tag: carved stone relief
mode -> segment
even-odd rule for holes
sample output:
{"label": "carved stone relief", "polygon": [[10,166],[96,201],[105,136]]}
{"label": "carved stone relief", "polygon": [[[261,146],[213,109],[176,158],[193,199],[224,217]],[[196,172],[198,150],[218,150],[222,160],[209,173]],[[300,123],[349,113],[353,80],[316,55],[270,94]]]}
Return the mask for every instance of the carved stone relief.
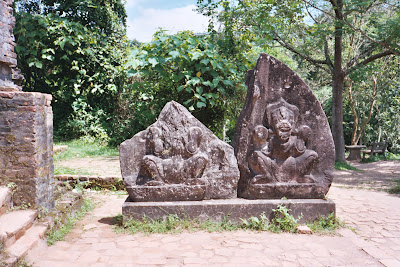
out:
{"label": "carved stone relief", "polygon": [[232,147],[218,139],[215,135],[196,119],[182,106],[175,102],[169,102],[162,111],[157,121],[145,130],[137,134],[133,138],[122,143],[120,147],[120,158],[122,175],[128,192],[132,201],[169,201],[232,198],[237,196],[236,188],[239,177],[236,159]]}
{"label": "carved stone relief", "polygon": [[310,173],[318,157],[316,152],[306,147],[306,143],[309,139],[312,133],[310,127],[303,125],[296,127],[298,112],[298,108],[289,104],[281,98],[280,101],[267,105],[265,117],[270,125],[270,129],[262,125],[258,125],[254,128],[253,135],[253,149],[248,158],[250,169],[254,175],[251,179],[251,183],[261,184],[265,183],[289,182],[308,183],[314,183],[315,181]]}
{"label": "carved stone relief", "polygon": [[253,199],[262,198],[323,198],[328,191],[333,178],[334,149],[332,135],[325,115],[318,101],[304,82],[288,67],[269,55],[261,54],[255,68],[248,72],[247,79],[248,91],[245,105],[237,122],[234,140],[235,154],[239,163],[240,177],[238,189],[238,196]]}

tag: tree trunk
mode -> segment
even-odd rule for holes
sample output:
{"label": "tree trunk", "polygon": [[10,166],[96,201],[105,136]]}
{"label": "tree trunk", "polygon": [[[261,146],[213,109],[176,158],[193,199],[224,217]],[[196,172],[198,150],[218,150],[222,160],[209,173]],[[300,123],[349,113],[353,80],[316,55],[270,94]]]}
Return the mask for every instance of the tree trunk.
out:
{"label": "tree trunk", "polygon": [[348,83],[347,87],[348,93],[349,102],[353,115],[353,127],[351,139],[351,145],[356,145],[358,141],[357,137],[358,123],[358,114],[356,110],[356,104],[353,98],[352,91],[352,83],[351,79],[348,79]]}
{"label": "tree trunk", "polygon": [[335,161],[345,161],[345,146],[344,142],[343,121],[343,83],[344,81],[343,74],[340,73],[338,74],[335,72],[333,76],[332,90],[333,102],[332,109],[333,107],[332,114],[332,131],[335,147]]}
{"label": "tree trunk", "polygon": [[335,12],[336,16],[335,29],[335,42],[334,67],[332,81],[332,96],[333,100],[332,107],[332,131],[335,147],[335,161],[345,161],[345,146],[344,142],[343,121],[343,96],[344,74],[342,68],[342,58],[343,48],[342,44],[343,28],[341,20],[342,18],[343,0],[336,0],[337,8]]}

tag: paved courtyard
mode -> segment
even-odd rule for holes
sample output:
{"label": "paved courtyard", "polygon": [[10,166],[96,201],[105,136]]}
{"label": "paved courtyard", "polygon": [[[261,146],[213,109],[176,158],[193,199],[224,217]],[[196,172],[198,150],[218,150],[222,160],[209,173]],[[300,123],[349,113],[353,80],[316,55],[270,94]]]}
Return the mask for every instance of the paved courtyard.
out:
{"label": "paved courtyard", "polygon": [[[345,172],[337,173],[342,179],[340,184],[334,183],[327,197],[336,202],[337,216],[355,231],[343,227],[335,236],[288,234],[277,234],[266,232],[241,231],[216,233],[201,232],[173,234],[140,234],[132,235],[115,233],[112,228],[112,218],[120,213],[125,196],[97,193],[88,194],[97,203],[95,209],[80,222],[71,233],[67,235],[65,240],[49,247],[43,243],[29,253],[25,259],[34,266],[159,266],[203,266],[400,266],[400,198],[384,192],[356,188],[345,183]],[[399,162],[392,162],[390,174],[392,178],[398,178],[400,166]],[[375,176],[384,175],[385,169],[379,174],[379,168]],[[348,175],[348,179],[352,179],[353,175]],[[373,184],[373,177],[368,180]],[[368,176],[366,171],[363,179]]]}

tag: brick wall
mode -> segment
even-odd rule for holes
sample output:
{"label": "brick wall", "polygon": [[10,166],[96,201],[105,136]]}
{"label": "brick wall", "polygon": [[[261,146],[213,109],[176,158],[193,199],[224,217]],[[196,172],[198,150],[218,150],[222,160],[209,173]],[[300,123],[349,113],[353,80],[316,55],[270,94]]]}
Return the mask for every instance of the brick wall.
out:
{"label": "brick wall", "polygon": [[17,56],[15,52],[14,53],[14,48],[16,45],[14,41],[13,28],[15,24],[15,18],[13,17],[13,13],[12,4],[14,0],[0,0],[0,90],[12,91],[21,90],[20,86],[16,85],[16,83],[19,84],[23,77],[20,74],[18,69],[16,68],[17,64]]}
{"label": "brick wall", "polygon": [[17,186],[13,197],[15,205],[25,204],[29,204],[34,207],[40,208],[51,209],[54,204],[54,188],[55,184],[53,175],[54,171],[52,150],[53,152],[53,133],[51,101],[51,95],[31,92],[12,92],[0,91],[0,185],[7,185],[14,182]]}
{"label": "brick wall", "polygon": [[51,95],[29,92],[21,92],[22,88],[18,84],[22,81],[23,77],[17,68],[17,56],[14,51],[15,45],[13,31],[15,23],[12,6],[14,0],[0,0],[0,185],[10,185],[15,184],[13,199],[15,205],[25,204],[36,208],[51,209],[54,205],[54,189],[53,142],[53,118],[51,104]]}

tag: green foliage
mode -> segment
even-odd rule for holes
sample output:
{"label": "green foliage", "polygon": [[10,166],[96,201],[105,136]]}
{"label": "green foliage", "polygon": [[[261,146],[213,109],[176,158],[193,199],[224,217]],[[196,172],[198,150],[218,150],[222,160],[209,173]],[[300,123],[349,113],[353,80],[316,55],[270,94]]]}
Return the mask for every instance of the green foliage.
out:
{"label": "green foliage", "polygon": [[52,245],[56,243],[58,241],[63,241],[65,237],[74,227],[78,221],[84,217],[85,214],[94,209],[94,205],[90,200],[86,199],[84,199],[84,201],[80,211],[75,213],[75,214],[68,216],[67,220],[64,225],[62,225],[59,229],[55,229],[52,231],[47,233],[47,241],[48,245]]}
{"label": "green foliage", "polygon": [[339,220],[339,218],[335,217],[335,213],[331,213],[328,217],[320,217],[316,220],[307,223],[307,225],[311,230],[314,233],[320,233],[327,234],[332,233],[336,230],[342,227],[344,227],[344,223]]}
{"label": "green foliage", "polygon": [[[379,68],[379,59],[385,59],[392,55],[398,57],[400,49],[399,43],[400,39],[400,6],[398,1],[387,0],[383,1],[379,0],[363,1],[356,0],[330,1],[277,0],[261,1],[244,0],[240,1],[212,0],[197,0],[198,11],[211,18],[210,29],[214,28],[215,20],[223,25],[220,31],[226,40],[232,39],[243,46],[248,42],[252,42],[265,49],[274,46],[280,46],[289,51],[296,62],[303,76],[307,78],[312,88],[320,91],[323,87],[332,86],[332,92],[336,101],[330,101],[330,110],[337,112],[330,120],[336,146],[336,157],[339,161],[344,159],[344,149],[343,134],[346,134],[346,143],[350,144],[353,126],[361,134],[369,129],[355,124],[355,120],[347,102],[347,110],[343,112],[342,103],[346,104],[342,98],[342,88],[343,82],[346,77],[356,82],[357,113],[362,123],[368,115],[367,110],[371,101],[371,86],[367,80],[375,71],[389,73],[398,70],[398,63],[390,68],[390,72],[385,72],[384,68]],[[396,125],[399,113],[387,111],[387,107],[393,107],[393,105],[381,105],[378,112],[387,118],[376,123],[371,119],[373,131],[367,132],[368,138],[377,135],[391,124]],[[391,128],[390,137],[393,141],[393,149],[399,146],[398,130]],[[379,86],[384,90],[389,88],[383,84],[388,81],[398,90],[398,84],[394,75],[393,79],[383,79]],[[393,96],[387,99],[382,98],[382,102],[392,101],[397,98]],[[329,97],[319,95],[319,100],[328,101]],[[391,123],[388,114],[394,115],[395,121]],[[388,137],[390,131],[385,131]]]}
{"label": "green foliage", "polygon": [[132,127],[137,131],[142,130],[155,120],[164,105],[169,101],[174,100],[184,105],[202,122],[221,137],[223,135],[222,130],[225,123],[230,129],[234,123],[226,123],[235,120],[240,110],[244,96],[244,74],[247,67],[245,63],[233,62],[222,55],[210,36],[197,36],[190,32],[181,32],[173,36],[166,35],[162,30],[154,35],[152,42],[143,45],[138,49],[132,50],[132,57],[129,63],[130,67],[128,73],[132,83],[132,91],[124,97],[135,101],[126,101],[127,108],[135,112],[126,116],[133,118]]}
{"label": "green foliage", "polygon": [[383,160],[400,160],[400,154],[394,154],[386,151],[385,156],[381,155],[376,155],[367,157],[362,159],[363,164],[364,163],[377,162]]}
{"label": "green foliage", "polygon": [[243,227],[246,229],[254,230],[259,231],[265,231],[269,229],[270,225],[269,226],[269,221],[264,212],[260,215],[260,218],[256,217],[252,217],[249,219],[241,219]]}
{"label": "green foliage", "polygon": [[[278,205],[277,209],[274,209],[274,218],[270,221],[263,212],[259,217],[252,217],[248,219],[241,219],[241,223],[230,222],[229,216],[225,216],[220,223],[208,220],[200,223],[197,219],[179,218],[176,214],[170,215],[165,219],[153,220],[145,217],[141,220],[130,220],[124,224],[122,221],[122,215],[119,215],[114,218],[115,231],[120,232],[125,232],[133,234],[140,232],[149,233],[175,233],[185,231],[197,231],[204,230],[209,232],[224,231],[233,231],[242,229],[246,230],[261,231],[270,231],[278,233],[285,232],[295,233],[297,230],[298,222],[301,217],[295,219],[290,213],[291,210],[282,205]],[[327,218],[321,218],[311,224],[317,232],[331,232],[341,225],[335,221],[335,217],[332,215]]]}
{"label": "green foliage", "polygon": [[396,185],[392,187],[388,190],[389,193],[394,194],[400,194],[400,179],[398,179],[394,182],[396,182]]}
{"label": "green foliage", "polygon": [[96,157],[105,156],[118,156],[119,153],[116,147],[111,147],[100,143],[93,138],[84,137],[76,140],[60,142],[56,142],[55,145],[67,145],[68,149],[60,152],[54,156],[54,161],[57,162],[62,160],[66,160],[74,158]]}
{"label": "green foliage", "polygon": [[298,217],[296,220],[290,213],[291,210],[286,207],[286,206],[282,205],[278,205],[277,209],[273,209],[274,213],[275,213],[273,218],[271,221],[269,228],[270,231],[278,233],[281,232],[286,232],[295,233],[297,230],[298,222],[301,218],[302,217]]}
{"label": "green foliage", "polygon": [[78,1],[74,0],[64,1],[45,0],[37,1],[18,1],[16,11],[16,26],[14,32],[18,45],[16,49],[18,56],[18,64],[25,78],[23,85],[25,91],[36,91],[52,94],[53,98],[54,124],[54,132],[56,136],[68,139],[88,135],[94,136],[105,141],[108,139],[106,130],[110,128],[110,118],[114,110],[118,91],[124,86],[126,77],[123,65],[128,45],[125,34],[125,24],[126,14],[121,0],[87,1]]}
{"label": "green foliage", "polygon": [[353,166],[352,166],[346,162],[336,161],[335,164],[334,168],[337,170],[346,170],[359,171],[363,171],[359,169]]}
{"label": "green foliage", "polygon": [[175,214],[171,214],[164,219],[157,220],[153,220],[145,217],[141,220],[130,220],[124,224],[122,222],[122,215],[116,216],[114,220],[115,226],[115,231],[120,232],[127,232],[133,234],[141,232],[146,233],[177,233],[185,231],[197,231],[204,230],[209,232],[230,231],[241,229],[239,225],[229,221],[229,216],[223,218],[221,222],[217,222],[209,221],[200,222],[196,219],[180,218]]}
{"label": "green foliage", "polygon": [[84,168],[74,168],[59,166],[58,167],[56,163],[54,167],[54,175],[68,174],[75,175],[93,175],[93,173],[88,170]]}

